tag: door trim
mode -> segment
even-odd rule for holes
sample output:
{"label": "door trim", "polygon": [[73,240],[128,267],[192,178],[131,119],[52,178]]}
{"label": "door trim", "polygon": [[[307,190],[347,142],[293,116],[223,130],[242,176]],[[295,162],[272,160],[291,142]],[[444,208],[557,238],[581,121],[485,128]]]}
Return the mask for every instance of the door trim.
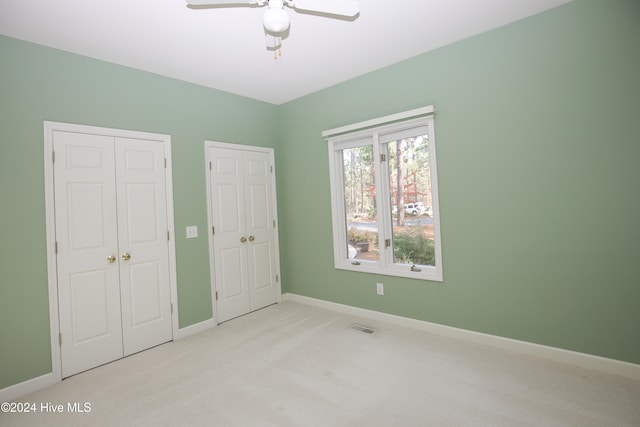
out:
{"label": "door trim", "polygon": [[279,238],[279,222],[277,214],[276,168],[275,165],[275,150],[272,148],[220,142],[204,140],[204,149],[207,213],[208,226],[207,230],[209,250],[210,280],[212,304],[212,308],[214,325],[218,325],[218,318],[216,296],[216,288],[214,266],[214,242],[212,230],[214,222],[213,215],[211,211],[211,186],[209,178],[210,169],[208,153],[209,148],[218,148],[249,151],[268,153],[270,161],[273,166],[271,177],[273,204],[272,202],[273,210],[272,214],[275,222],[274,232],[275,240],[275,267],[278,278],[276,285],[277,295],[276,302],[281,303],[282,297],[280,261]]}
{"label": "door trim", "polygon": [[159,141],[163,143],[166,162],[166,172],[165,176],[167,225],[169,233],[169,271],[170,299],[173,309],[171,316],[172,332],[172,340],[174,340],[179,329],[179,322],[177,298],[177,286],[173,197],[172,177],[171,136],[162,134],[117,129],[48,121],[44,121],[44,163],[46,247],[49,309],[51,356],[51,364],[53,383],[62,381],[61,349],[59,343],[59,323],[57,277],[55,242],[54,177],[53,160],[53,135],[55,131],[59,131],[146,140]]}

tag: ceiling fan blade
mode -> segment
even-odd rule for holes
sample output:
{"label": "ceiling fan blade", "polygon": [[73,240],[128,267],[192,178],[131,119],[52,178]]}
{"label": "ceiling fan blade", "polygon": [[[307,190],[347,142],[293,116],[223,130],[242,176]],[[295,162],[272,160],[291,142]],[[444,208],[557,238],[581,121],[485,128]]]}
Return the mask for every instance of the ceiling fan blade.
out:
{"label": "ceiling fan blade", "polygon": [[251,5],[258,4],[260,0],[185,0],[189,5],[196,6],[206,6],[229,5],[240,5],[238,6],[247,5]]}
{"label": "ceiling fan blade", "polygon": [[359,6],[356,0],[295,0],[293,3],[294,8],[297,10],[312,12],[316,12],[349,17],[353,17],[359,13]]}

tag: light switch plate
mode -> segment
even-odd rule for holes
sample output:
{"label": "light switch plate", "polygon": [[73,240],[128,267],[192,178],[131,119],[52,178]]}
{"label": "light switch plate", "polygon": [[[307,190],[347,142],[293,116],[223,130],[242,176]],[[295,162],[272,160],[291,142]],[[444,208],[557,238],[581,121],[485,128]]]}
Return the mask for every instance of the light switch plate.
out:
{"label": "light switch plate", "polygon": [[197,226],[187,226],[186,229],[186,238],[197,238],[198,236],[198,231]]}

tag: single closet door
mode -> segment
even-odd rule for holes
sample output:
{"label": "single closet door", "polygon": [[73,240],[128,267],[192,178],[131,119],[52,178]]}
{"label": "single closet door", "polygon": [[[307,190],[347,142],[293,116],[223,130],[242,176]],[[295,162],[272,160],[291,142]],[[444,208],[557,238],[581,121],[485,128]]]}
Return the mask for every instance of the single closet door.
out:
{"label": "single closet door", "polygon": [[169,271],[169,249],[164,157],[164,147],[162,142],[134,139],[116,138],[115,143],[118,233],[123,341],[123,351],[126,356],[171,340],[172,336]]}
{"label": "single closet door", "polygon": [[54,132],[54,151],[56,155],[54,166],[55,206],[59,318],[60,323],[62,368],[63,378],[108,362],[123,356],[120,298],[116,205],[115,162],[112,137],[61,132]]}
{"label": "single closet door", "polygon": [[247,148],[225,148],[218,146],[208,146],[207,153],[209,164],[209,213],[212,226],[212,238],[214,291],[216,296],[217,319],[219,323],[277,302],[279,293],[278,278],[277,235],[275,216],[275,193],[273,189],[273,177],[272,152]]}
{"label": "single closet door", "polygon": [[166,202],[163,147],[161,142],[119,138],[109,136],[57,131],[53,135],[54,159],[54,185],[57,262],[58,301],[62,368],[62,376],[66,377],[172,339],[169,283]]}

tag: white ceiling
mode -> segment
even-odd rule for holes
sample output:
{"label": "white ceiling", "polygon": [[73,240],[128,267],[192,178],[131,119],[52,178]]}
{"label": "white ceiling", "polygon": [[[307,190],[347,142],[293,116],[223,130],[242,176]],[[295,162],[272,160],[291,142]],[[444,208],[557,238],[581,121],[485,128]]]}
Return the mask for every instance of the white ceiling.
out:
{"label": "white ceiling", "polygon": [[352,21],[299,13],[288,7],[291,23],[288,39],[283,40],[281,57],[276,61],[272,52],[266,49],[262,18],[265,8],[253,7],[222,7],[199,9],[188,8],[184,0],[0,0],[0,34],[163,75],[275,104],[280,104],[399,61],[506,24],[566,3],[571,0],[359,0],[360,14]]}

